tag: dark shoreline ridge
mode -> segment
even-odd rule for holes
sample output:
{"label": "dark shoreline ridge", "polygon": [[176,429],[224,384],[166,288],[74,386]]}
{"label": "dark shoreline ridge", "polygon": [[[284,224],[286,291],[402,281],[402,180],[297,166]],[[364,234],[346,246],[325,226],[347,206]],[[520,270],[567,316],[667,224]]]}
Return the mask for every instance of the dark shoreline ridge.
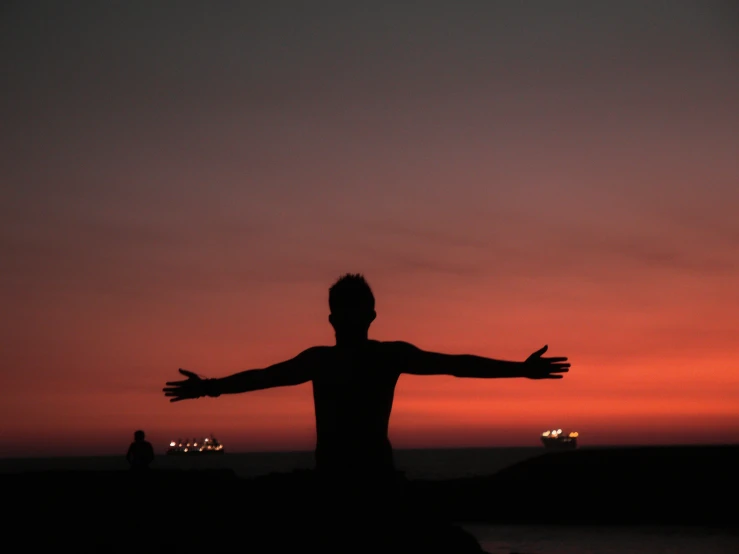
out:
{"label": "dark shoreline ridge", "polygon": [[419,493],[430,502],[433,496],[445,515],[457,521],[482,523],[637,525],[703,525],[736,526],[738,521],[735,505],[739,497],[739,445],[720,446],[679,446],[599,448],[554,452],[523,461],[489,476],[450,480],[435,484],[428,482],[418,483]]}
{"label": "dark shoreline ridge", "polygon": [[332,501],[317,490],[313,471],[298,471],[240,480],[232,470],[152,470],[142,477],[127,471],[43,471],[0,475],[8,505],[19,526],[44,530],[36,537],[59,544],[60,535],[73,537],[80,546],[92,539],[107,552],[129,549],[137,533],[144,540],[143,553],[149,540],[184,552],[190,543],[194,550],[216,552],[247,550],[254,552],[286,552],[295,548],[305,549],[311,544],[330,551],[324,537],[316,537],[316,521],[320,521],[325,533],[328,524],[343,537],[331,536],[338,550],[355,553],[358,547],[377,548],[383,532],[408,531],[406,542],[393,539],[399,552],[481,552],[462,529],[443,522],[524,524],[705,525],[734,528],[737,524],[735,505],[739,494],[739,445],[726,446],[598,448],[545,453],[488,476],[440,481],[408,480],[402,486],[404,497],[413,499],[400,513],[397,509],[379,525],[374,520],[384,509],[375,502],[341,506],[331,514],[324,512]]}

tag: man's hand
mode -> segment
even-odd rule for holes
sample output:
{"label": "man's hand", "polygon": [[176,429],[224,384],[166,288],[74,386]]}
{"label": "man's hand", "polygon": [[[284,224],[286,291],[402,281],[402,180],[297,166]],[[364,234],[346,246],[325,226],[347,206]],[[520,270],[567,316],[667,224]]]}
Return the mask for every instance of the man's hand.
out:
{"label": "man's hand", "polygon": [[545,358],[541,356],[547,351],[548,347],[546,344],[545,346],[528,357],[523,366],[523,376],[532,379],[560,379],[564,376],[559,374],[569,372],[570,363],[567,363],[568,357],[553,357]]}
{"label": "man's hand", "polygon": [[187,380],[168,382],[166,383],[167,387],[163,389],[166,397],[172,397],[169,402],[177,402],[182,400],[198,398],[206,395],[206,381],[194,373],[183,369],[177,370],[188,379]]}

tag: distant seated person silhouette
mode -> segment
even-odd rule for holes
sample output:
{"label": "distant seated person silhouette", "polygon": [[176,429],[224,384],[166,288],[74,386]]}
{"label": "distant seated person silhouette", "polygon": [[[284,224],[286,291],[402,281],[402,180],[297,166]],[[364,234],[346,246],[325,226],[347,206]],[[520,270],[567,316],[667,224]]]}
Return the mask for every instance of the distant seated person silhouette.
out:
{"label": "distant seated person silhouette", "polygon": [[129,447],[126,458],[132,470],[147,470],[154,459],[154,451],[151,443],[145,440],[145,433],[141,430],[137,430],[134,434],[134,441]]}
{"label": "distant seated person silhouette", "polygon": [[207,396],[213,397],[312,382],[317,439],[315,451],[316,470],[320,474],[333,477],[354,475],[387,477],[395,475],[392,447],[387,434],[396,384],[401,374],[420,375],[445,375],[463,378],[504,378],[561,379],[570,367],[566,357],[542,357],[549,347],[545,346],[522,361],[504,361],[466,354],[448,354],[426,351],[406,342],[373,340],[368,338],[369,327],[376,317],[374,294],[361,274],[345,274],[330,287],[328,296],[330,312],[328,319],[335,332],[335,346],[312,346],[291,359],[263,368],[247,370],[226,377],[205,379],[190,371],[179,369],[186,380],[167,382],[163,392],[174,402]]}

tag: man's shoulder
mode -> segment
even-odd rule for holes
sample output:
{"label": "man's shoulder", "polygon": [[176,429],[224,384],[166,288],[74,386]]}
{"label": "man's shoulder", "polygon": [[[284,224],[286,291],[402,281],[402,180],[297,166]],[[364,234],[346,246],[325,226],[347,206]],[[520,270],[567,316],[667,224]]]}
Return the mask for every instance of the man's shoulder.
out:
{"label": "man's shoulder", "polygon": [[376,341],[376,346],[381,352],[398,357],[411,355],[419,350],[415,345],[405,341]]}
{"label": "man's shoulder", "polygon": [[311,355],[327,353],[333,351],[335,347],[326,345],[317,345],[319,346],[314,346],[306,348],[300,355]]}
{"label": "man's shoulder", "polygon": [[305,361],[319,361],[325,358],[331,354],[334,348],[331,346],[318,345],[320,346],[314,346],[307,348],[297,356]]}
{"label": "man's shoulder", "polygon": [[398,340],[394,341],[373,341],[382,346],[383,348],[394,349],[417,350],[417,347],[410,343],[406,341],[401,341]]}

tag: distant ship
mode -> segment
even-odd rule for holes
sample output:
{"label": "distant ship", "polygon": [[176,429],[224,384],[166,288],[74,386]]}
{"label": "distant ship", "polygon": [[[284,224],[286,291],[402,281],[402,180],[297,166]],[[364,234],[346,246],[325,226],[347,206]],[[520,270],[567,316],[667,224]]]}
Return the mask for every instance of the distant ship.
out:
{"label": "distant ship", "polygon": [[166,452],[167,455],[202,455],[221,454],[225,453],[223,446],[212,434],[210,438],[196,439],[186,439],[184,442],[181,438],[176,441],[171,441],[169,447]]}
{"label": "distant ship", "polygon": [[545,448],[552,449],[573,449],[577,448],[577,439],[580,433],[576,432],[563,433],[561,429],[555,430],[548,430],[542,433],[541,440]]}

